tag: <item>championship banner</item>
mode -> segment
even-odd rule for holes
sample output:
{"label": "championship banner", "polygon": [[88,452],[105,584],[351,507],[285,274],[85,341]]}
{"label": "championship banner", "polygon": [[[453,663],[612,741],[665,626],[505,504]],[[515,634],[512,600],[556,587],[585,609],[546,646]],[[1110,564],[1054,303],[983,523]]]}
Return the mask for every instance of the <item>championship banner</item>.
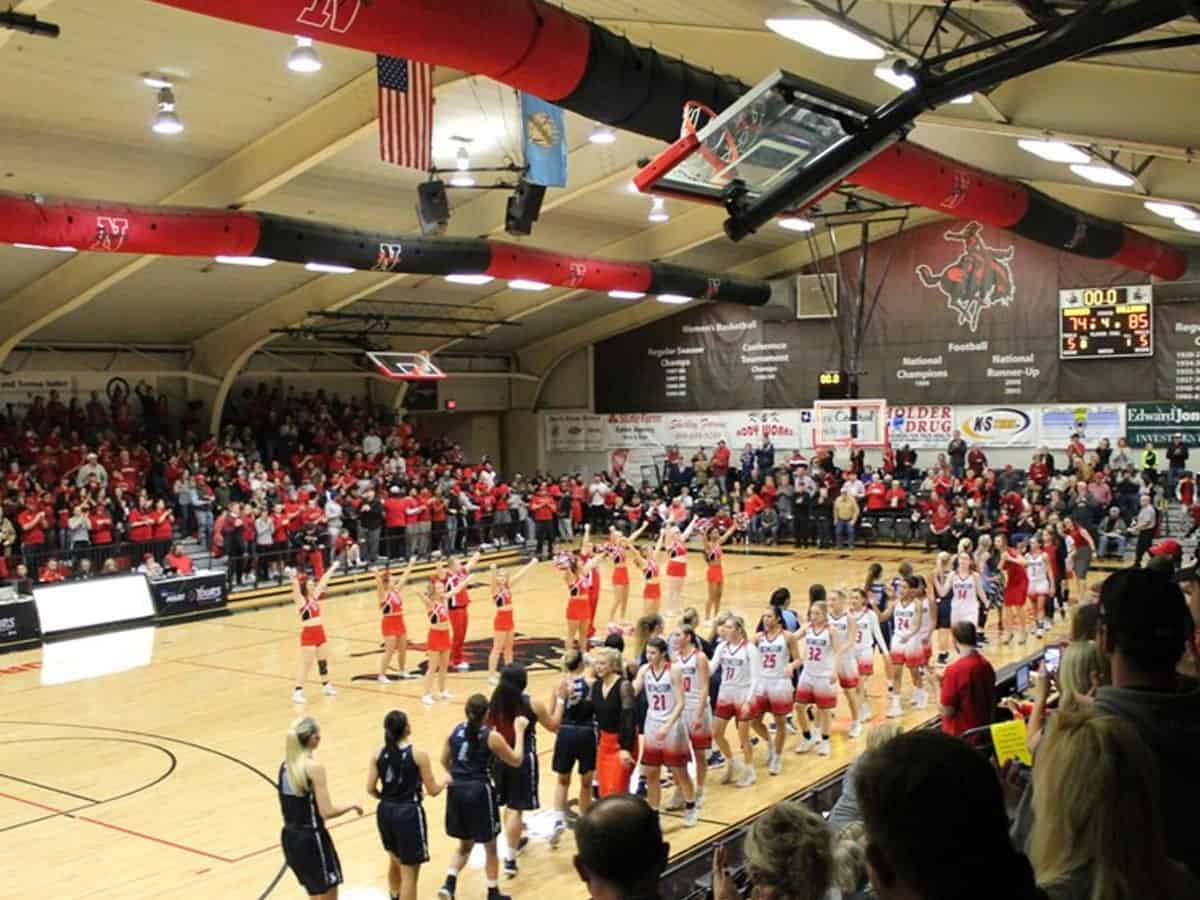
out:
{"label": "championship banner", "polygon": [[606,448],[604,418],[587,413],[545,413],[545,443],[547,452],[603,452]]}
{"label": "championship banner", "polygon": [[1170,443],[1172,435],[1178,433],[1182,435],[1184,443],[1190,447],[1200,447],[1200,402],[1164,402],[1160,403],[1126,403],[1126,439],[1133,450],[1141,449],[1147,441],[1156,447],[1164,447]]}
{"label": "championship banner", "polygon": [[1195,303],[1172,303],[1158,306],[1155,311],[1155,355],[1154,359],[1156,392],[1150,396],[1163,400],[1184,401],[1200,401],[1200,310]]}
{"label": "championship banner", "polygon": [[952,439],[955,426],[954,407],[944,404],[889,406],[889,442],[893,447],[900,448],[907,445],[913,448],[935,448],[944,450]]}
{"label": "championship banner", "polygon": [[1124,406],[1120,404],[1106,405],[1059,405],[1043,406],[1038,410],[1039,422],[1039,445],[1054,449],[1064,449],[1073,435],[1078,434],[1089,447],[1093,447],[1103,438],[1107,438],[1114,447],[1117,440],[1125,434],[1125,415]]}
{"label": "championship banner", "polygon": [[1013,406],[999,406],[953,406],[955,428],[961,432],[963,439],[969,444],[976,444],[982,447],[1039,447],[1039,437],[1036,411],[1029,411]]}

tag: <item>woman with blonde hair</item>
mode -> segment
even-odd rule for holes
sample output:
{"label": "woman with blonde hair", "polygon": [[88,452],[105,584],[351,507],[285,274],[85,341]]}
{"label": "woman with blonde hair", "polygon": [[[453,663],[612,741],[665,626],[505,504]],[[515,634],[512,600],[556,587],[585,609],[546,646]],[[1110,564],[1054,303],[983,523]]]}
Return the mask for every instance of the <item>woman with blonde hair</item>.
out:
{"label": "woman with blonde hair", "polygon": [[[1111,681],[1111,663],[1095,641],[1082,641],[1070,644],[1062,650],[1057,673],[1059,700],[1058,709],[1059,713],[1090,706],[1097,689]],[[1031,753],[1042,739],[1049,723],[1047,706],[1052,678],[1047,676],[1043,671],[1037,685],[1034,707],[1028,722],[1027,743]]]}
{"label": "woman with blonde hair", "polygon": [[1200,881],[1167,857],[1156,760],[1128,721],[1112,716],[1103,716],[1088,710],[1063,711],[1040,748],[1033,774],[1034,823],[1028,852],[1040,886],[1052,900],[1183,900],[1200,896]]}
{"label": "woman with blonde hair", "polygon": [[338,806],[330,798],[325,768],[312,757],[321,741],[320,727],[312,717],[302,717],[292,723],[286,736],[286,757],[279,770],[277,785],[283,820],[281,843],[286,862],[310,897],[336,900],[343,878],[340,862],[325,822],[352,811],[361,816],[364,810],[357,804]]}
{"label": "woman with blonde hair", "polygon": [[[863,822],[857,799],[857,786],[855,775],[861,754],[851,762],[843,781],[842,792],[830,813],[828,821],[831,828],[836,830],[845,828],[853,824]],[[868,752],[875,750],[902,733],[901,725],[890,720],[871,726],[867,732],[866,743]]]}
{"label": "woman with blonde hair", "polygon": [[[752,896],[774,900],[824,900],[835,892],[833,834],[820,814],[797,802],[783,802],[770,807],[753,822],[744,839],[743,851],[747,873],[754,890]],[[739,900],[739,892],[728,871],[728,845],[720,845],[713,855],[713,891],[715,900]]]}

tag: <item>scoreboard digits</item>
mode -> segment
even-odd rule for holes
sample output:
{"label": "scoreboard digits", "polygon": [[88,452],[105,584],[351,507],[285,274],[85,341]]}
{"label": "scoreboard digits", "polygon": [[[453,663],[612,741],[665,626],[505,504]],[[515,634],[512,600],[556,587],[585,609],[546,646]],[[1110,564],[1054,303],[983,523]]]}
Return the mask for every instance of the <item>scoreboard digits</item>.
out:
{"label": "scoreboard digits", "polygon": [[1060,290],[1060,359],[1147,357],[1153,356],[1153,320],[1152,289],[1150,285],[1128,286]]}

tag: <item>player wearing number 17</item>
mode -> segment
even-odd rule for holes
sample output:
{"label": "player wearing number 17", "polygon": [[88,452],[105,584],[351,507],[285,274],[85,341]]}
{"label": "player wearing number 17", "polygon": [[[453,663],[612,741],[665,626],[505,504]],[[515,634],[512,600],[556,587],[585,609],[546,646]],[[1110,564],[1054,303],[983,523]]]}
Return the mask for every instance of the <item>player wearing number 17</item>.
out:
{"label": "player wearing number 17", "polygon": [[687,769],[690,753],[688,736],[683,719],[685,697],[682,673],[669,662],[666,640],[656,636],[646,643],[647,663],[641,667],[635,679],[634,692],[645,692],[647,706],[641,762],[647,782],[647,800],[652,809],[659,810],[661,790],[659,782],[661,765],[668,766],[685,802],[684,824],[688,828],[698,823],[693,783]]}

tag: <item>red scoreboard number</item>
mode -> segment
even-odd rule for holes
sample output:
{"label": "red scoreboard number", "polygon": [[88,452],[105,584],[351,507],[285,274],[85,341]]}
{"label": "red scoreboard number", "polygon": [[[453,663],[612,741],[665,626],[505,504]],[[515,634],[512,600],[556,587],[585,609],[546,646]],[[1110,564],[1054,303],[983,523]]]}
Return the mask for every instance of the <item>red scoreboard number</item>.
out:
{"label": "red scoreboard number", "polygon": [[1153,310],[1151,285],[1060,290],[1060,359],[1148,357],[1153,355]]}

